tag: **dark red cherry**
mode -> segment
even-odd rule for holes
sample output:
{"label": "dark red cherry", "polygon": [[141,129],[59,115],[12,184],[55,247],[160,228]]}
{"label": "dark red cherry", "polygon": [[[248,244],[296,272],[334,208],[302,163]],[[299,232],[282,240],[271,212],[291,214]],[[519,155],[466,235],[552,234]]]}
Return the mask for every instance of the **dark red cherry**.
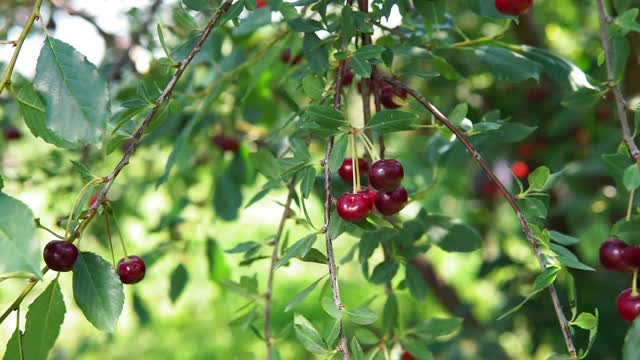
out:
{"label": "dark red cherry", "polygon": [[256,0],[256,6],[257,8],[261,8],[266,6],[268,5],[266,1],[267,0]]}
{"label": "dark red cherry", "polygon": [[629,271],[625,258],[625,251],[629,246],[623,241],[617,238],[610,238],[601,244],[599,251],[599,256],[601,264],[606,268],[613,271]]}
{"label": "dark red cherry", "polygon": [[396,88],[386,83],[381,89],[380,94],[380,100],[383,106],[388,109],[396,109],[406,105],[407,91],[404,89]]}
{"label": "dark red cherry", "polygon": [[408,200],[408,194],[406,190],[403,186],[398,186],[396,189],[390,192],[385,192],[381,191],[377,192],[375,199],[375,207],[381,214],[386,215],[392,215],[398,213],[406,204]]}
{"label": "dark red cherry", "polygon": [[347,69],[343,77],[343,86],[349,86],[352,84],[354,77],[354,73],[351,69]]}
{"label": "dark red cherry", "polygon": [[640,269],[640,247],[636,245],[630,245],[623,250],[623,254],[624,264],[629,271],[634,271]]}
{"label": "dark red cherry", "polygon": [[551,93],[551,88],[547,86],[541,85],[530,88],[527,92],[526,95],[527,100],[531,103],[542,103],[550,97]]}
{"label": "dark red cherry", "polygon": [[372,209],[372,204],[367,194],[361,192],[356,194],[350,193],[345,193],[338,198],[336,206],[338,214],[345,220],[352,222],[358,222],[367,218]]}
{"label": "dark red cherry", "polygon": [[402,165],[397,160],[391,159],[383,159],[385,160],[380,160],[374,163],[369,170],[369,182],[372,187],[380,191],[384,191],[389,192],[395,190],[401,183],[404,176],[404,171]]}
{"label": "dark red cherry", "polygon": [[[341,178],[346,182],[353,183],[353,163],[352,158],[346,158],[339,169],[338,172]],[[368,166],[367,162],[363,159],[357,159],[358,167],[360,173],[361,178],[367,176]]]}
{"label": "dark red cherry", "polygon": [[516,161],[518,162],[513,163],[511,169],[512,167],[512,171],[517,178],[520,179],[526,179],[529,173],[529,168],[527,164],[525,162],[521,161]]}
{"label": "dark red cherry", "polygon": [[79,253],[78,248],[73,244],[71,242],[59,240],[53,240],[46,245],[43,252],[43,258],[47,266],[52,270],[59,272],[67,272],[72,270]]}
{"label": "dark red cherry", "polygon": [[139,282],[145,277],[146,267],[143,259],[137,256],[130,256],[126,259],[124,258],[119,261],[117,267],[117,274],[119,275],[120,279],[123,284],[134,284]]}
{"label": "dark red cherry", "polygon": [[224,151],[237,152],[240,145],[239,141],[233,138],[223,135],[217,135],[212,138],[212,144]]}
{"label": "dark red cherry", "polygon": [[502,13],[507,15],[518,16],[525,14],[532,6],[533,0],[495,0],[495,6],[498,11]]}
{"label": "dark red cherry", "polygon": [[302,60],[302,56],[303,55],[299,54],[293,58],[293,62],[292,60],[291,62],[292,54],[290,49],[285,49],[281,54],[280,58],[283,63],[288,64],[296,65],[300,63]]}
{"label": "dark red cherry", "polygon": [[20,139],[22,136],[21,132],[16,127],[9,125],[3,129],[3,134],[6,141],[11,141]]}
{"label": "dark red cherry", "polygon": [[376,192],[374,189],[370,188],[367,187],[363,192],[366,194],[370,201],[372,206],[372,209],[376,208],[375,207]]}
{"label": "dark red cherry", "polygon": [[405,350],[403,350],[402,356],[402,360],[416,360],[417,358],[407,351]]}
{"label": "dark red cherry", "polygon": [[620,316],[626,321],[631,322],[640,314],[640,296],[632,296],[632,289],[626,289],[620,293],[617,299],[617,309]]}

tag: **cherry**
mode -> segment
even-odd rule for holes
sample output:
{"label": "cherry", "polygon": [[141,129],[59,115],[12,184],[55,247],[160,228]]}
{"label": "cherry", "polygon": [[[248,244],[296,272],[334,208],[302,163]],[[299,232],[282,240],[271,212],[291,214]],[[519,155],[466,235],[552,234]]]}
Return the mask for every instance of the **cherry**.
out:
{"label": "cherry", "polygon": [[640,247],[635,245],[630,245],[623,250],[623,256],[624,264],[626,267],[627,271],[634,271],[640,269]]}
{"label": "cherry", "polygon": [[551,93],[551,89],[547,86],[542,85],[540,86],[532,87],[527,91],[526,96],[528,102],[533,103],[541,103],[545,101],[550,97]]}
{"label": "cherry", "polygon": [[620,293],[617,299],[617,309],[620,316],[626,321],[631,322],[640,314],[640,295],[632,296],[632,289],[626,289]]}
{"label": "cherry", "polygon": [[143,259],[137,256],[130,256],[126,259],[124,258],[119,261],[117,265],[117,274],[119,275],[120,279],[123,284],[134,284],[139,282],[143,279],[145,275],[146,267]]}
{"label": "cherry", "polygon": [[303,55],[299,54],[295,57],[291,63],[291,60],[292,54],[290,49],[285,49],[281,54],[280,58],[283,63],[288,64],[296,65],[300,63],[302,60],[302,56]]}
{"label": "cherry", "polygon": [[224,151],[237,152],[239,148],[240,144],[236,139],[223,135],[216,135],[211,139],[212,144]]}
{"label": "cherry", "polygon": [[395,190],[401,183],[404,176],[404,171],[402,165],[396,160],[390,159],[376,161],[369,170],[369,181],[372,187],[378,190],[389,192]]}
{"label": "cherry", "polygon": [[347,69],[343,77],[343,86],[349,86],[352,84],[354,77],[354,73],[351,69]]}
{"label": "cherry", "polygon": [[407,91],[404,89],[394,87],[386,83],[382,88],[380,94],[380,100],[383,106],[388,109],[396,109],[405,105],[406,105]]}
{"label": "cherry", "polygon": [[257,8],[261,8],[266,6],[268,5],[265,0],[256,0],[256,6]]}
{"label": "cherry", "polygon": [[599,251],[599,256],[601,264],[606,268],[613,271],[630,271],[626,263],[625,254],[626,250],[629,246],[623,241],[617,238],[610,238],[601,244]]}
{"label": "cherry", "polygon": [[[341,178],[346,182],[353,183],[353,163],[352,158],[346,158],[339,169],[338,172]],[[368,166],[367,162],[363,159],[358,158],[357,162],[359,171],[362,177],[366,176],[366,172],[368,171]]]}
{"label": "cherry", "polygon": [[15,127],[14,127],[10,125],[3,129],[3,134],[6,141],[19,140],[22,136],[21,132]]}
{"label": "cherry", "polygon": [[364,220],[368,216],[372,209],[372,204],[370,198],[366,193],[361,192],[356,194],[350,193],[346,193],[340,196],[337,201],[337,211],[341,218],[348,221],[357,222]]}
{"label": "cherry", "polygon": [[381,191],[377,192],[375,199],[375,206],[378,211],[384,215],[392,215],[398,213],[406,204],[408,200],[408,194],[406,190],[403,186],[399,186],[391,192],[383,192]]}
{"label": "cherry", "polygon": [[524,179],[528,176],[529,172],[529,168],[527,164],[523,161],[519,161],[512,164],[512,171],[516,177],[520,179]]}
{"label": "cherry", "polygon": [[371,203],[372,209],[376,208],[375,207],[376,191],[371,188],[366,188],[364,191],[364,192],[367,196],[369,199]]}
{"label": "cherry", "polygon": [[611,109],[606,105],[601,105],[596,108],[595,113],[596,118],[600,121],[606,121],[610,119],[612,115]]}
{"label": "cherry", "polygon": [[60,272],[67,272],[72,270],[79,253],[78,248],[73,244],[71,242],[59,240],[53,240],[46,245],[43,252],[43,258],[47,266],[52,270]]}
{"label": "cherry", "polygon": [[401,359],[404,360],[416,360],[417,358],[413,355],[407,351],[405,350],[404,349],[402,355]]}
{"label": "cherry", "polygon": [[507,15],[518,16],[525,14],[532,6],[533,0],[495,0],[495,6],[498,11],[502,13]]}

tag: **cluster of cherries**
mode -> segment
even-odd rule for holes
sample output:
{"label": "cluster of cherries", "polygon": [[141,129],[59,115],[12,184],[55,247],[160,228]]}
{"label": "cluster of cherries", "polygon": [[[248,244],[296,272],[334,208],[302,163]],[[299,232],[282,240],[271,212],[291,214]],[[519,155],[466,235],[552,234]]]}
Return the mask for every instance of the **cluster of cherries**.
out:
{"label": "cluster of cherries", "polygon": [[498,11],[504,14],[514,16],[519,16],[527,13],[532,6],[534,0],[495,0],[495,6]]}
{"label": "cluster of cherries", "polygon": [[[43,258],[45,263],[51,270],[59,272],[68,272],[72,270],[79,254],[79,250],[72,242],[63,240],[53,240],[46,244],[43,253]],[[133,255],[131,256],[126,256],[118,261],[116,268],[116,272],[123,284],[135,284],[139,282],[144,278],[146,271],[146,266],[144,260],[137,256]],[[88,202],[89,207],[93,205],[97,199],[97,196],[93,195]],[[62,223],[58,222],[59,226]]]}
{"label": "cluster of cherries", "polygon": [[601,245],[599,252],[600,261],[603,266],[609,270],[623,272],[630,272],[634,274],[633,278],[632,287],[621,292],[617,299],[617,309],[620,316],[625,320],[631,322],[640,314],[640,294],[637,288],[637,275],[640,268],[640,246],[630,245],[619,239],[614,237],[607,240]]}
{"label": "cluster of cherries", "polygon": [[[337,210],[340,217],[348,221],[357,222],[364,220],[375,208],[382,214],[388,216],[398,213],[406,204],[408,200],[408,194],[405,188],[401,185],[404,175],[403,167],[397,160],[391,159],[377,160],[369,169],[367,162],[362,159],[356,159],[360,174],[368,174],[370,188],[355,192],[342,194],[337,201]],[[348,182],[353,183],[353,159],[347,157],[338,171],[341,178]]]}

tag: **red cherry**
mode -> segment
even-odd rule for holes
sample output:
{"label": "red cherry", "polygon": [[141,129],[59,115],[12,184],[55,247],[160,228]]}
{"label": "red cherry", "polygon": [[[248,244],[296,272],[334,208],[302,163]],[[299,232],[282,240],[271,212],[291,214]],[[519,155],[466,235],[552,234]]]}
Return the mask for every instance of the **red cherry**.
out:
{"label": "red cherry", "polygon": [[532,6],[533,0],[495,0],[495,6],[498,11],[502,13],[507,15],[518,16],[525,14]]}
{"label": "red cherry", "polygon": [[10,125],[3,129],[3,134],[6,141],[19,140],[22,136],[21,132],[17,128]]}
{"label": "red cherry", "polygon": [[629,271],[625,258],[626,249],[630,246],[623,241],[617,238],[610,238],[601,244],[599,251],[599,256],[601,264],[606,268],[613,271]]}
{"label": "red cherry", "polygon": [[383,106],[388,109],[396,109],[401,107],[407,104],[406,100],[407,96],[407,91],[404,89],[396,88],[386,83],[381,89],[380,96],[380,100]]}
{"label": "red cherry", "polygon": [[375,199],[375,206],[378,211],[384,215],[392,215],[398,213],[406,204],[408,200],[408,194],[406,190],[403,186],[399,186],[391,192],[383,192],[381,191],[377,192]]}
{"label": "red cherry", "polygon": [[640,247],[635,245],[631,245],[623,250],[623,256],[624,264],[629,271],[634,271],[640,269]]}
{"label": "red cherry", "polygon": [[145,277],[146,267],[144,261],[140,257],[136,256],[130,256],[126,259],[124,258],[119,261],[117,265],[117,274],[119,275],[120,279],[123,284],[134,284],[139,282]]}
{"label": "red cherry", "polygon": [[367,188],[364,191],[369,199],[371,203],[372,209],[375,209],[375,203],[376,195],[376,191],[371,188]]}
{"label": "red cherry", "polygon": [[402,165],[397,160],[391,159],[386,159],[384,160],[380,160],[374,163],[369,170],[369,181],[372,187],[378,190],[389,192],[395,190],[401,183],[404,176],[404,171]]}
{"label": "red cherry", "polygon": [[212,144],[224,151],[237,152],[239,148],[240,144],[236,139],[223,135],[217,135],[212,138]]}
{"label": "red cherry", "polygon": [[[352,158],[346,158],[339,169],[338,172],[341,178],[346,182],[353,183],[353,165]],[[367,162],[363,159],[359,158],[357,161],[359,170],[361,177],[367,176],[368,166]]]}
{"label": "red cherry", "polygon": [[256,6],[257,8],[261,8],[267,6],[266,0],[256,0]]}
{"label": "red cherry", "polygon": [[525,162],[519,161],[512,164],[512,171],[516,177],[520,179],[524,179],[528,176],[529,172],[529,168],[527,164]]}
{"label": "red cherry", "polygon": [[526,96],[527,100],[531,103],[541,103],[548,99],[551,94],[551,90],[549,87],[541,85],[541,86],[532,87],[527,91]]}
{"label": "red cherry", "polygon": [[[284,49],[280,56],[282,62],[286,64],[290,64],[292,54],[290,49]],[[292,65],[296,65],[300,63],[302,60],[302,55],[298,54],[293,60],[291,63]]]}
{"label": "red cherry", "polygon": [[59,240],[53,240],[46,245],[43,252],[43,258],[47,266],[52,270],[59,272],[67,272],[72,270],[79,252],[77,247],[73,244],[71,242]]}
{"label": "red cherry", "polygon": [[416,360],[417,358],[407,351],[405,350],[403,350],[402,356],[402,360]]}
{"label": "red cherry", "polygon": [[343,86],[349,86],[352,84],[354,77],[354,73],[351,69],[347,69],[343,77]]}
{"label": "red cherry", "polygon": [[606,121],[610,119],[612,115],[612,113],[610,107],[606,105],[601,105],[596,108],[595,113],[596,118],[600,121]]}
{"label": "red cherry", "polygon": [[617,309],[620,316],[626,321],[631,322],[640,314],[640,296],[631,296],[632,289],[626,289],[620,293],[617,299]]}
{"label": "red cherry", "polygon": [[356,194],[350,193],[346,193],[340,196],[337,201],[337,211],[342,219],[352,222],[358,222],[364,220],[368,216],[372,209],[372,204],[367,194],[361,192]]}

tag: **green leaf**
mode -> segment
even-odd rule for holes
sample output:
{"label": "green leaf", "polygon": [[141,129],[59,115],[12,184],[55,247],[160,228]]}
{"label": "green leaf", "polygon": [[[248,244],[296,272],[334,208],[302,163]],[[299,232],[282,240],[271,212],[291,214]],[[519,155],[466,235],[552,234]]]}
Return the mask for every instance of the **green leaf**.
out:
{"label": "green leaf", "polygon": [[25,360],[20,348],[20,343],[22,334],[19,329],[16,329],[6,345],[6,349],[2,360]]}
{"label": "green leaf", "polygon": [[640,349],[640,317],[637,317],[632,324],[627,333],[624,344],[623,349],[623,360],[640,360],[640,352],[637,350]]}
{"label": "green leaf", "polygon": [[623,183],[626,189],[630,192],[640,187],[640,167],[635,164],[632,164],[625,169],[623,176]]}
{"label": "green leaf", "polygon": [[579,242],[579,239],[571,236],[566,235],[556,231],[549,231],[549,234],[552,240],[562,245],[568,246],[576,244]]}
{"label": "green leaf", "polygon": [[550,169],[544,166],[540,166],[535,170],[528,176],[529,188],[532,190],[542,190],[550,176]]}
{"label": "green leaf", "polygon": [[300,187],[301,195],[306,199],[308,199],[313,187],[316,180],[316,170],[314,166],[308,166],[301,170],[300,173],[301,180]]}
{"label": "green leaf", "polygon": [[383,313],[383,327],[390,330],[396,328],[398,323],[399,313],[398,304],[397,299],[394,293],[391,293],[387,298],[384,306]]}
{"label": "green leaf", "polygon": [[324,90],[324,84],[322,79],[318,76],[313,74],[309,74],[303,78],[302,83],[303,90],[307,96],[313,100],[318,100],[322,98]]}
{"label": "green leaf", "polygon": [[370,278],[370,281],[376,284],[382,284],[391,281],[397,272],[399,267],[399,263],[395,260],[389,259],[382,262],[375,267]]}
{"label": "green leaf", "polygon": [[180,296],[184,290],[186,286],[189,279],[189,276],[185,266],[183,264],[179,264],[173,271],[170,276],[170,289],[169,293],[172,303],[175,303]]}
{"label": "green leaf", "polygon": [[418,115],[406,112],[395,110],[384,110],[375,114],[371,119],[367,125],[369,129],[383,133],[411,130],[414,129],[414,126],[419,117]]}
{"label": "green leaf", "polygon": [[333,148],[329,158],[329,167],[332,172],[336,172],[341,166],[345,158],[348,145],[348,136],[339,136],[336,140]]}
{"label": "green leaf", "polygon": [[409,340],[402,340],[402,344],[406,350],[418,360],[433,360],[433,356],[431,352],[421,342]]}
{"label": "green leaf", "polygon": [[591,271],[596,271],[593,268],[580,262],[576,256],[572,252],[560,245],[551,243],[549,248],[557,255],[556,260],[560,262],[562,265],[573,268],[582,270]]}
{"label": "green leaf", "polygon": [[355,21],[353,15],[353,10],[351,6],[343,6],[341,13],[341,18],[340,22],[341,28],[341,36],[343,44],[348,45],[351,41],[352,37],[356,35]]}
{"label": "green leaf", "polygon": [[151,319],[150,313],[147,309],[142,298],[135,291],[133,294],[133,308],[140,322],[141,326],[149,323]]}
{"label": "green leaf", "polygon": [[123,286],[119,278],[109,263],[94,253],[84,251],[79,254],[73,269],[73,287],[74,299],[88,321],[98,329],[107,332],[111,332],[115,329],[118,319],[123,308],[124,298]]}
{"label": "green leaf", "polygon": [[173,12],[173,18],[177,25],[188,30],[192,31],[196,31],[200,29],[200,27],[197,22],[184,8],[179,8]]}
{"label": "green leaf", "polygon": [[481,237],[477,230],[468,225],[463,223],[459,220],[442,215],[428,215],[420,220],[425,227],[425,231],[430,241],[437,245],[442,249],[449,252],[470,252],[481,248]]}
{"label": "green leaf", "polygon": [[576,320],[572,322],[572,325],[575,325],[583,329],[588,330],[595,328],[597,325],[597,319],[594,315],[584,312],[586,313],[581,313],[576,319]]}
{"label": "green leaf", "polygon": [[412,331],[419,337],[425,340],[432,340],[439,337],[450,335],[458,331],[461,327],[463,319],[455,317],[449,318],[431,318],[420,321]]}
{"label": "green leaf", "polygon": [[335,304],[332,298],[328,297],[324,297],[322,300],[321,305],[323,309],[327,314],[336,319],[341,319],[343,315],[343,313]]}
{"label": "green leaf", "polygon": [[208,267],[209,279],[214,282],[219,283],[223,281],[231,278],[231,271],[225,259],[224,253],[216,240],[209,238],[206,244],[206,251],[208,263]]}
{"label": "green leaf", "polygon": [[280,167],[276,159],[272,154],[272,153],[265,149],[261,149],[256,152],[249,154],[249,158],[251,162],[255,169],[266,177],[266,178],[271,180],[279,178],[279,175],[281,171]]}
{"label": "green leaf", "polygon": [[536,294],[552,284],[555,280],[561,268],[557,266],[549,266],[541,273],[537,276],[535,280],[533,285],[532,292],[520,303],[499,317],[498,320],[502,319],[516,312],[530,299]]}
{"label": "green leaf", "polygon": [[371,78],[372,67],[370,63],[365,59],[360,56],[356,53],[351,57],[351,65],[355,73],[359,76],[363,78]]}
{"label": "green leaf", "polygon": [[541,65],[514,51],[500,47],[488,45],[474,48],[474,54],[489,70],[498,80],[520,81],[530,79],[539,80],[540,72],[543,69]]}
{"label": "green leaf", "polygon": [[294,320],[294,329],[296,336],[306,350],[319,354],[326,354],[329,350],[318,332],[315,328],[304,316],[295,313]]}
{"label": "green leaf", "polygon": [[544,72],[558,85],[571,91],[577,91],[583,88],[594,90],[598,90],[598,88],[592,84],[587,77],[586,73],[579,68],[574,64],[558,55],[546,50],[525,45],[521,45],[520,49],[524,56],[540,64]]}
{"label": "green leaf", "polygon": [[324,277],[324,276],[319,278],[301,292],[296,295],[286,306],[284,310],[286,312],[288,312],[293,309],[300,303],[316,288],[319,283]]}
{"label": "green leaf", "polygon": [[61,148],[70,149],[78,148],[80,145],[65,140],[47,127],[46,107],[42,100],[31,83],[27,83],[17,92],[16,99],[21,113],[26,124],[34,136],[39,137],[46,142]]}
{"label": "green leaf", "polygon": [[228,221],[234,220],[238,217],[238,213],[242,204],[242,195],[241,186],[234,177],[232,167],[235,162],[227,168],[223,174],[216,179],[213,201],[216,215],[222,219]]}
{"label": "green leaf", "polygon": [[630,31],[640,32],[640,25],[637,21],[638,16],[640,9],[634,8],[626,11],[620,15],[616,18],[614,23],[623,29],[622,34],[627,35]]}
{"label": "green leaf", "polygon": [[109,108],[109,95],[107,85],[95,66],[71,46],[57,39],[47,36],[38,58],[34,83],[35,89],[44,97],[46,105],[46,126],[58,136],[68,142],[84,144],[99,144],[110,115]]}
{"label": "green leaf", "polygon": [[315,105],[307,108],[304,118],[304,127],[316,134],[321,135],[319,136],[333,135],[340,133],[339,127],[347,126],[348,124],[343,115],[343,114],[328,106],[323,106]]}
{"label": "green leaf", "polygon": [[209,0],[183,0],[184,5],[189,8],[193,10],[200,11],[206,10],[212,8],[212,5]]}
{"label": "green leaf", "polygon": [[277,269],[288,262],[291,259],[295,257],[304,257],[306,253],[310,250],[316,241],[318,235],[315,233],[306,236],[299,240],[288,248],[281,258],[278,261],[275,266],[275,269]]}
{"label": "green leaf", "polygon": [[73,165],[80,174],[82,181],[86,183],[96,178],[97,176],[95,175],[81,162],[73,160],[70,160]]}
{"label": "green leaf", "polygon": [[262,245],[256,242],[252,241],[247,241],[249,242],[243,242],[238,244],[234,247],[230,249],[224,251],[224,252],[229,253],[244,253],[249,252],[261,247]]}
{"label": "green leaf", "polygon": [[451,123],[452,123],[457,126],[461,125],[462,122],[466,117],[468,113],[468,104],[465,102],[458,104],[451,112],[447,117]]}
{"label": "green leaf", "polygon": [[361,346],[358,342],[357,338],[354,336],[351,341],[350,346],[351,351],[354,357],[354,360],[361,360],[365,359],[365,355]]}
{"label": "green leaf", "polygon": [[34,301],[30,306],[26,318],[25,332],[23,338],[23,346],[25,359],[46,360],[51,349],[54,345],[59,334],[66,310],[63,298],[58,281],[54,280],[49,285]]}
{"label": "green leaf", "polygon": [[383,46],[375,45],[365,45],[356,50],[357,51],[353,54],[355,55],[362,59],[367,60],[373,59],[375,58],[379,58],[381,54],[386,50]]}
{"label": "green leaf", "polygon": [[296,32],[314,32],[324,30],[323,25],[319,21],[310,19],[300,18],[295,18],[288,21],[289,27]]}
{"label": "green leaf", "polygon": [[377,320],[377,314],[373,311],[367,308],[361,307],[363,308],[359,308],[352,310],[345,310],[346,314],[347,314],[349,319],[354,323],[360,325],[367,325],[371,324]]}
{"label": "green leaf", "polygon": [[422,275],[414,265],[408,262],[405,266],[406,271],[405,276],[406,283],[412,296],[421,303],[423,301],[426,295],[427,289]]}
{"label": "green leaf", "polygon": [[25,271],[41,277],[39,266],[41,255],[41,250],[35,235],[35,226],[33,213],[25,204],[18,200],[3,193],[0,193],[0,233],[0,273]]}
{"label": "green leaf", "polygon": [[328,347],[332,347],[339,335],[341,327],[342,324],[340,319],[335,319],[332,326],[326,329],[328,330],[324,338],[325,342],[328,346]]}

